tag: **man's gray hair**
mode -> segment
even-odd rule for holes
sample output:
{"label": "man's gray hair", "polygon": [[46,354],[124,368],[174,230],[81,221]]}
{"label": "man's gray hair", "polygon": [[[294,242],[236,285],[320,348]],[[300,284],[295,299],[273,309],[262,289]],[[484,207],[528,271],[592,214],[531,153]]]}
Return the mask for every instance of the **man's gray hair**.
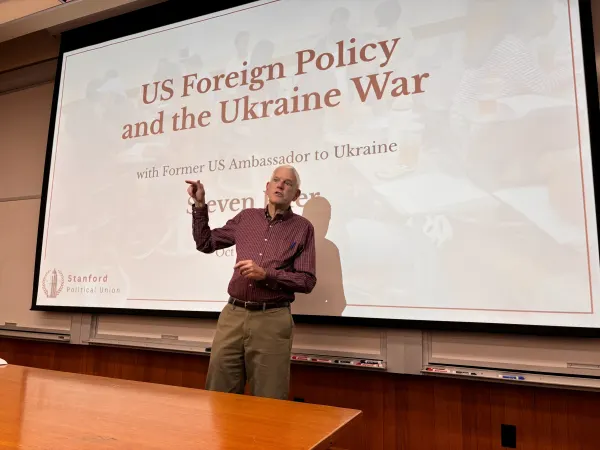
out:
{"label": "man's gray hair", "polygon": [[293,172],[295,179],[296,177],[296,189],[300,189],[301,182],[299,173],[298,172],[295,168],[294,166],[285,164],[287,165],[283,165],[276,167],[272,173],[271,179],[272,179],[277,171],[277,170],[282,169],[288,169]]}

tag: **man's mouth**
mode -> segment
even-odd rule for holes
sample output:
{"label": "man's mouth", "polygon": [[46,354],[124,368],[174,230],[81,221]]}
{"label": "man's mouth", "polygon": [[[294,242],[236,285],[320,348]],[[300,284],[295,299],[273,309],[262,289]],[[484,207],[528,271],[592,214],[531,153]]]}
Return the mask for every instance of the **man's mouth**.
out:
{"label": "man's mouth", "polygon": [[283,193],[279,192],[275,192],[275,195],[279,197],[283,197]]}

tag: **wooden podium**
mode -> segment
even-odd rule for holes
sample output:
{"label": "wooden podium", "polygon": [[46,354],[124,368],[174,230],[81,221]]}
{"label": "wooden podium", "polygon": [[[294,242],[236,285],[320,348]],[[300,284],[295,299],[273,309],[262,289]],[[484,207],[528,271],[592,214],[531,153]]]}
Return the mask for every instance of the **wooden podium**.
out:
{"label": "wooden podium", "polygon": [[103,449],[178,449],[233,449],[249,450],[290,449],[330,449],[337,436],[347,427],[358,421],[361,415],[360,411],[240,395],[217,393],[194,389],[83,375],[8,365],[0,368],[0,449],[31,449],[50,448],[58,450]]}

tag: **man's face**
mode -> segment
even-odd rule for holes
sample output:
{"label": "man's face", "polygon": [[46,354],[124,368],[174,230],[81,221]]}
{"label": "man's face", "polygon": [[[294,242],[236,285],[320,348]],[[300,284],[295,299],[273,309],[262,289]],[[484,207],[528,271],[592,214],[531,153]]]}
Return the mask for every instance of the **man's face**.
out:
{"label": "man's face", "polygon": [[266,192],[269,202],[277,206],[286,207],[296,200],[300,194],[300,191],[297,187],[297,181],[293,171],[287,168],[279,168],[273,175],[271,181],[267,183]]}

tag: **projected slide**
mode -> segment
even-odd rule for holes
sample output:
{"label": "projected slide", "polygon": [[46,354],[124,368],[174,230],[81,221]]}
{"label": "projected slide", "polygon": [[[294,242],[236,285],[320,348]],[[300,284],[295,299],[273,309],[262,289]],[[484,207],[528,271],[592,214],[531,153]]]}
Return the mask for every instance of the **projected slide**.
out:
{"label": "projected slide", "polygon": [[574,0],[505,1],[266,0],[63,54],[40,258],[37,305],[190,311],[220,311],[228,297],[226,292],[236,259],[235,247],[208,255],[196,251],[185,179],[199,179],[205,185],[212,227],[220,226],[245,208],[265,208],[264,188],[275,166],[293,163],[301,175],[303,195],[293,204],[294,212],[309,219],[315,226],[318,284],[310,295],[298,295],[292,307],[295,314],[379,318],[577,326],[600,326],[594,302],[598,289],[598,252],[588,119],[578,2]]}

